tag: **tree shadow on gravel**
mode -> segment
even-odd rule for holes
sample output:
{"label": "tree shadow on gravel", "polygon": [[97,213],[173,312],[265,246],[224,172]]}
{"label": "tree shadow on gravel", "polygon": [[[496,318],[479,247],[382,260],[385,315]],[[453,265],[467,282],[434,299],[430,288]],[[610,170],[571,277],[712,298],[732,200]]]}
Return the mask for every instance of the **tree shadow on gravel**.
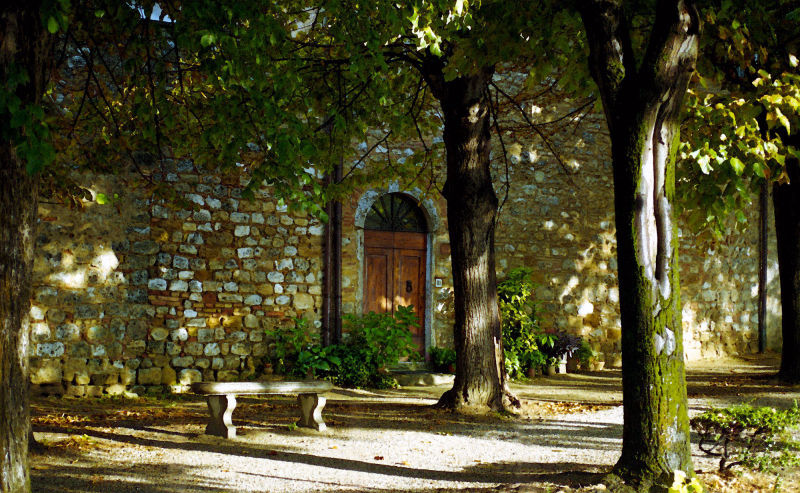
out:
{"label": "tree shadow on gravel", "polygon": [[[464,415],[422,404],[393,402],[333,401],[323,410],[323,417],[333,433],[350,430],[405,431],[498,440],[528,444],[537,444],[545,439],[549,445],[610,450],[619,446],[615,439],[621,435],[621,426],[604,423],[578,423],[549,419],[550,415],[601,409],[577,404],[554,403],[532,404],[525,408],[530,415],[512,416],[494,414],[484,415]],[[89,428],[116,428],[171,435],[192,439],[203,433],[209,418],[206,411],[182,404],[138,409],[135,419],[130,419],[124,410],[103,408],[102,404],[85,409],[72,409],[68,400],[57,407],[52,405],[44,409],[34,408],[33,431],[82,433]],[[242,437],[255,432],[267,432],[292,438],[299,434],[295,424],[299,417],[299,408],[294,398],[240,398],[232,419]]]}
{"label": "tree shadow on gravel", "polygon": [[[83,493],[87,492],[140,493],[183,493],[191,491],[218,492],[232,492],[231,484],[206,477],[198,477],[193,468],[176,464],[154,463],[142,463],[130,468],[122,468],[118,465],[86,467],[60,464],[52,468],[31,470],[31,491],[39,493]],[[526,485],[525,491],[532,491],[531,486],[542,484],[574,488],[598,484],[606,473],[590,465],[575,463],[564,463],[548,464],[541,468],[534,465],[519,463],[502,463],[495,469],[488,469],[480,465],[464,473],[451,473],[448,480],[491,483],[491,486],[457,490],[461,492],[472,492],[507,491],[502,485],[499,489],[495,484],[501,483],[507,486]],[[354,483],[302,478],[271,474],[263,471],[237,471],[236,474],[265,480],[293,482],[320,491],[337,491],[345,489],[359,491],[391,491],[438,492],[455,490],[435,487],[421,489],[393,488],[389,489],[370,487]],[[412,475],[396,475],[400,477],[419,477],[413,474],[414,469],[407,469]],[[152,480],[159,477],[158,485]],[[488,478],[481,481],[475,478]],[[398,480],[399,487],[403,481]]]}
{"label": "tree shadow on gravel", "polygon": [[[141,463],[129,468],[117,465],[87,467],[78,465],[58,464],[52,468],[31,470],[31,488],[34,493],[80,493],[93,492],[126,493],[130,492],[145,493],[181,493],[197,491],[198,487],[197,481],[189,481],[180,477],[186,475],[191,475],[191,468],[174,464]],[[218,480],[215,485],[206,477],[201,491],[212,492],[229,492],[231,487]],[[153,484],[155,478],[159,478],[159,484]]]}
{"label": "tree shadow on gravel", "polygon": [[[146,447],[158,448],[166,451],[173,450],[222,454],[250,459],[259,459],[284,462],[363,473],[375,474],[400,478],[421,479],[433,481],[487,483],[508,482],[524,483],[542,481],[551,476],[556,477],[566,470],[573,472],[591,471],[597,467],[589,464],[564,462],[543,464],[526,464],[522,462],[512,465],[500,463],[498,471],[502,472],[502,479],[495,477],[482,465],[473,467],[460,471],[448,471],[332,457],[318,456],[310,454],[257,446],[249,443],[238,441],[228,444],[216,439],[180,442],[86,429],[81,431],[90,437]],[[152,470],[145,475],[151,476]],[[91,472],[93,468],[84,469]]]}
{"label": "tree shadow on gravel", "polygon": [[752,373],[724,373],[716,371],[695,371],[687,376],[687,390],[690,398],[716,406],[722,406],[745,402],[758,406],[767,406],[779,408],[791,408],[796,401],[800,401],[800,386],[791,386],[780,383],[775,376],[777,369],[769,367],[761,367]]}
{"label": "tree shadow on gravel", "polygon": [[572,462],[536,463],[519,462],[498,462],[477,464],[467,469],[469,472],[491,477],[501,483],[550,483],[573,488],[599,484],[611,468],[594,465]]}

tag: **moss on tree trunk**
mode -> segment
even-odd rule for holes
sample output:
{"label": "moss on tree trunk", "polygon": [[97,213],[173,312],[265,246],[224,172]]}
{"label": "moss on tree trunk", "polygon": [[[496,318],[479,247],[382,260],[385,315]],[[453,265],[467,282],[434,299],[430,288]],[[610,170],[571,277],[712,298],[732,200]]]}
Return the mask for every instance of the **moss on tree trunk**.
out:
{"label": "moss on tree trunk", "polygon": [[589,62],[592,75],[598,86],[611,136],[622,336],[624,426],[622,454],[613,472],[627,484],[641,491],[670,485],[674,470],[682,470],[689,476],[693,475],[689,437],[678,269],[677,229],[673,219],[672,203],[675,181],[674,171],[683,98],[697,57],[699,26],[697,12],[691,0],[659,0],[655,5],[655,15],[644,52],[636,55],[623,0],[581,0],[579,7],[591,48]]}
{"label": "moss on tree trunk", "polygon": [[624,421],[622,454],[614,471],[628,483],[646,490],[653,484],[670,484],[674,470],[682,470],[691,475],[693,470],[689,445],[689,426],[683,350],[679,279],[677,230],[670,207],[674,189],[674,151],[677,146],[677,128],[659,127],[657,110],[640,115],[629,115],[632,125],[618,126],[618,135],[612,136],[619,278],[622,337]]}
{"label": "moss on tree trunk", "polygon": [[[37,204],[37,178],[28,174],[25,162],[16,155],[15,146],[24,136],[25,129],[11,129],[8,124],[11,111],[40,103],[50,59],[50,37],[41,26],[40,2],[12,0],[0,6],[0,76],[6,85],[2,90],[8,91],[3,100],[18,98],[19,108],[0,107],[0,118],[3,122],[0,138],[0,209],[4,215],[0,227],[0,451],[0,492],[21,492],[30,490],[27,456],[30,425],[28,393],[29,387],[28,363],[29,321],[33,257]],[[8,86],[9,74],[21,71],[26,74],[26,80],[12,88]],[[12,135],[17,135],[17,142],[12,142]]]}
{"label": "moss on tree trunk", "polygon": [[781,294],[782,324],[782,354],[779,378],[789,383],[800,383],[800,162],[795,159],[786,159],[786,169],[790,181],[786,184],[774,184],[773,197]]}

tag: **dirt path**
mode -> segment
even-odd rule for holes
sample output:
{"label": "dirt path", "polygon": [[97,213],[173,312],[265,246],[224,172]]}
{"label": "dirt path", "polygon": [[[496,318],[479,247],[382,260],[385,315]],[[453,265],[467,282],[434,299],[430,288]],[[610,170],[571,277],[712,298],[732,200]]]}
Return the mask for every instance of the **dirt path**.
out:
{"label": "dirt path", "polygon": [[[619,372],[613,370],[587,374],[561,375],[513,386],[525,404],[520,416],[461,416],[430,408],[446,387],[418,387],[378,392],[338,389],[329,394],[324,414],[330,429],[322,434],[293,427],[297,410],[291,398],[268,399],[242,398],[234,416],[240,435],[232,441],[203,435],[206,418],[205,402],[193,396],[168,401],[107,399],[96,400],[39,399],[34,402],[34,429],[38,440],[48,446],[31,460],[33,491],[55,492],[316,491],[551,491],[593,488],[620,454],[622,414]],[[800,397],[800,388],[776,388],[769,379],[775,361],[772,360],[718,361],[692,366],[688,378],[692,413],[713,405],[752,401],[784,407]],[[771,491],[774,476],[749,475],[723,478],[711,473],[700,475],[713,491]],[[712,472],[715,463],[695,452],[695,468]],[[800,491],[792,476],[784,480],[783,491]]]}

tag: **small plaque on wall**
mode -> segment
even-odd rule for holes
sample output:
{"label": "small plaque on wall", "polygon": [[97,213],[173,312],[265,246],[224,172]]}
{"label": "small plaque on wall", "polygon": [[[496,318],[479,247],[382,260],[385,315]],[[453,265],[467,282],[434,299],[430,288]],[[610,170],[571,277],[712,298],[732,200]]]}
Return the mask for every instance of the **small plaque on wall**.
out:
{"label": "small plaque on wall", "polygon": [[443,278],[435,278],[435,287],[442,287],[443,284],[442,279]]}

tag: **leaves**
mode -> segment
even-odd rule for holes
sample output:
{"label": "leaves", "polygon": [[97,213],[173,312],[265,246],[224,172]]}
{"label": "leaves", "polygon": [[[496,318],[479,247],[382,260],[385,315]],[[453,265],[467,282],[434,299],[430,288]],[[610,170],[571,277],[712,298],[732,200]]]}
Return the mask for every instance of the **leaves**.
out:
{"label": "leaves", "polygon": [[800,81],[795,68],[797,58],[791,51],[797,49],[795,38],[796,24],[781,2],[769,5],[723,2],[719,8],[708,9],[702,13],[707,22],[698,67],[698,84],[690,90],[687,100],[688,115],[682,128],[683,142],[680,155],[683,165],[678,167],[678,199],[689,214],[690,223],[695,231],[709,231],[718,238],[728,230],[745,228],[747,215],[742,212],[752,207],[750,201],[764,180],[780,182],[787,157],[792,155],[790,142],[800,125]]}
{"label": "leaves", "polygon": [[55,17],[51,16],[49,16],[47,22],[47,28],[50,33],[53,34],[57,33],[59,29],[59,25],[58,22]]}

